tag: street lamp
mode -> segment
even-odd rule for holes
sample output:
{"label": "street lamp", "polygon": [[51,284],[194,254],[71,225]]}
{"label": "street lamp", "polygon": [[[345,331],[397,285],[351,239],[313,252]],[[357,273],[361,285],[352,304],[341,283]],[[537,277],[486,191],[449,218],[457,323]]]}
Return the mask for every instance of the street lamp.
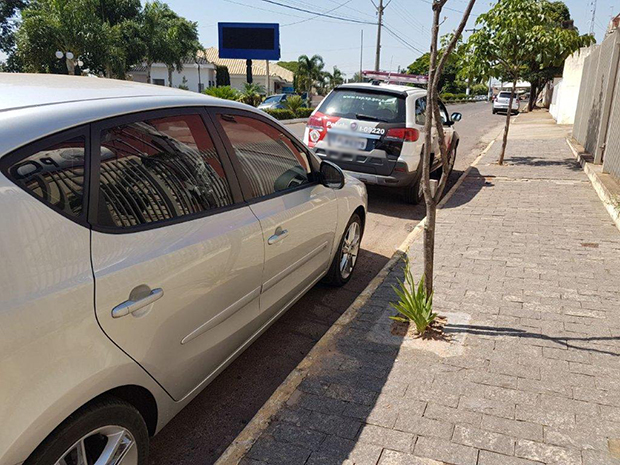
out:
{"label": "street lamp", "polygon": [[60,61],[64,57],[66,58],[66,62],[68,71],[68,74],[73,75],[75,74],[75,64],[81,67],[83,66],[82,60],[78,59],[77,62],[74,62],[74,55],[71,51],[63,52],[59,50],[55,52],[56,59],[57,57]]}

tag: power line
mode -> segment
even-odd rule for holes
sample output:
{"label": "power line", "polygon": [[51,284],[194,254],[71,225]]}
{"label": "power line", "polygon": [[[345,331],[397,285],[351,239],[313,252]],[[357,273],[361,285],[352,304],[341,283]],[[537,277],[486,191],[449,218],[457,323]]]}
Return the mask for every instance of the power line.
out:
{"label": "power line", "polygon": [[313,11],[278,2],[274,0],[260,0],[263,2],[298,11],[311,14],[316,16],[325,17],[342,21],[360,24],[371,24],[373,25],[377,23],[367,21],[359,20],[333,15],[326,13],[318,13],[315,11]]}
{"label": "power line", "polygon": [[[443,9],[444,9],[459,13],[464,14],[465,12],[461,10],[455,9],[450,7],[444,6]],[[429,0],[418,0],[420,1],[428,4],[433,5],[433,1]],[[479,16],[479,15],[472,13],[470,13],[470,16],[475,16],[475,17]]]}
{"label": "power line", "polygon": [[[286,24],[283,24],[282,27],[289,26],[302,23],[304,22],[313,20],[319,17],[321,15],[318,13],[313,16],[309,18],[294,22]],[[332,12],[346,5],[352,1],[353,0],[348,0],[343,3],[329,10],[324,12],[323,14],[327,14]]]}
{"label": "power line", "polygon": [[415,51],[419,53],[424,54],[425,52],[411,44],[405,40],[396,33],[390,28],[386,25],[384,25],[385,29],[395,38],[404,45],[411,50]]}

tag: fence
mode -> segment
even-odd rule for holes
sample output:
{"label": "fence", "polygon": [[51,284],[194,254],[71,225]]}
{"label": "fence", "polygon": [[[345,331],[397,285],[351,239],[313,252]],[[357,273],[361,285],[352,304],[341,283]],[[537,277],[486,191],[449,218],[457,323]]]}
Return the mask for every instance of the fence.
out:
{"label": "fence", "polygon": [[603,170],[620,179],[620,71],[620,30],[610,33],[600,45],[594,45],[590,54],[585,58],[573,131],[573,136],[587,151],[593,155],[595,163],[603,163]]}

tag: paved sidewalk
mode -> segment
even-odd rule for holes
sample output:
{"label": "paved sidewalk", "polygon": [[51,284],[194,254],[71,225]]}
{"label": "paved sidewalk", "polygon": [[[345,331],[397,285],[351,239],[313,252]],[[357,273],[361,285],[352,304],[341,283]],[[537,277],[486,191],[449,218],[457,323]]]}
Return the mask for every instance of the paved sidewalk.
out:
{"label": "paved sidewalk", "polygon": [[[423,342],[397,332],[388,316],[394,314],[387,303],[395,298],[391,286],[403,273],[397,265],[353,320],[338,333],[328,355],[312,365],[309,373],[243,459],[241,464],[395,464],[532,465],[536,464],[581,465],[620,464],[620,234],[566,144],[565,129],[551,124],[546,113],[535,112],[517,118],[504,167],[496,165],[499,142],[483,157],[437,217],[435,308],[448,317],[448,341]],[[422,243],[418,239],[409,250],[416,278],[421,275]]]}

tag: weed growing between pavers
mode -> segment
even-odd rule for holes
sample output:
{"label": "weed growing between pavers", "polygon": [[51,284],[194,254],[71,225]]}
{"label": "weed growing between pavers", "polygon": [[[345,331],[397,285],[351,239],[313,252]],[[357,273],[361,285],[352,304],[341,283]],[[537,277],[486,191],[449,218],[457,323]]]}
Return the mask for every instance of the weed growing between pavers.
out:
{"label": "weed growing between pavers", "polygon": [[[404,281],[399,280],[399,286],[391,286],[400,299],[398,302],[390,302],[391,306],[398,311],[401,316],[390,316],[391,319],[404,324],[414,323],[418,334],[422,337],[430,336],[433,332],[435,336],[442,333],[441,327],[445,321],[443,318],[439,317],[437,313],[433,312],[433,294],[427,295],[424,283],[424,275],[420,280],[416,288],[415,282],[411,271],[408,257],[404,258],[405,265],[403,269],[405,278]],[[406,333],[409,328],[403,328]]]}

